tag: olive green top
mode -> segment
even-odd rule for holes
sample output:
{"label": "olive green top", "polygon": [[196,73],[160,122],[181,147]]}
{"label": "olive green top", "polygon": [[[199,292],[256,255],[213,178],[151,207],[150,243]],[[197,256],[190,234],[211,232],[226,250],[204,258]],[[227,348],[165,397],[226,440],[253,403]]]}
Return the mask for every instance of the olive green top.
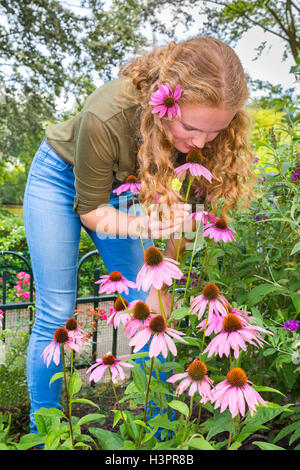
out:
{"label": "olive green top", "polygon": [[[80,112],[69,120],[56,124],[48,126],[45,132],[48,143],[64,160],[74,166],[76,196],[74,202],[74,213],[83,214],[97,208],[100,204],[109,203],[110,195],[113,186],[113,182],[117,180],[121,185],[130,174],[137,176],[137,170],[136,166],[138,149],[137,131],[139,127],[139,114],[140,106],[132,102],[124,93],[123,89],[124,79],[117,79],[106,83],[91,94]],[[127,91],[132,94],[132,90]]]}
{"label": "olive green top", "polygon": [[[78,114],[66,121],[48,126],[45,132],[48,143],[64,160],[74,166],[75,184],[76,195],[73,209],[76,214],[85,214],[95,209],[102,204],[109,203],[110,193],[113,188],[125,182],[128,175],[137,175],[138,136],[140,125],[140,106],[132,101],[127,95],[134,95],[134,90],[127,80],[119,78],[104,84],[90,95],[82,109]],[[175,159],[177,164],[182,164],[179,154]]]}

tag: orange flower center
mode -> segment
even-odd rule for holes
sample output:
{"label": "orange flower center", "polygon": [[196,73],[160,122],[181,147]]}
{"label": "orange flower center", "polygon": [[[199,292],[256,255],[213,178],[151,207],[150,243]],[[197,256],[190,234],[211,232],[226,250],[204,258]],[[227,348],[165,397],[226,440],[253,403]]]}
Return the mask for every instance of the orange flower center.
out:
{"label": "orange flower center", "polygon": [[218,219],[215,223],[215,225],[218,229],[223,230],[225,230],[227,227],[227,225],[224,219]]}
{"label": "orange flower center", "polygon": [[167,108],[171,108],[175,103],[175,101],[173,97],[169,96],[164,98],[164,104]]}
{"label": "orange flower center", "polygon": [[213,300],[218,298],[220,292],[218,287],[213,283],[209,283],[204,287],[202,292],[205,298],[209,300]]}
{"label": "orange flower center", "polygon": [[115,357],[112,354],[108,353],[104,355],[102,359],[102,363],[105,365],[114,365],[115,361]]}
{"label": "orange flower center", "polygon": [[61,327],[56,330],[54,334],[54,339],[56,343],[62,344],[67,342],[69,337],[68,334],[68,332],[66,328]]}
{"label": "orange flower center", "polygon": [[202,156],[201,150],[196,148],[189,151],[186,157],[186,161],[190,163],[196,163],[200,164]]}
{"label": "orange flower center", "polygon": [[146,303],[142,301],[138,301],[133,308],[133,312],[135,319],[141,320],[145,320],[149,317],[150,313],[150,309]]}
{"label": "orange flower center", "polygon": [[242,328],[242,323],[240,319],[237,315],[229,313],[224,319],[223,322],[223,329],[224,331],[229,333],[232,332],[239,330]]}
{"label": "orange flower center", "polygon": [[78,326],[78,323],[76,319],[72,317],[70,318],[66,321],[65,326],[67,330],[72,331],[76,330]]}
{"label": "orange flower center", "polygon": [[149,247],[146,251],[144,257],[146,264],[150,266],[158,266],[163,260],[163,255],[161,251],[158,248],[154,247]]}
{"label": "orange flower center", "polygon": [[239,368],[232,368],[228,373],[226,377],[228,382],[230,383],[230,385],[237,387],[241,387],[247,384],[247,376],[243,369]]}
{"label": "orange flower center", "polygon": [[149,326],[153,333],[161,333],[165,331],[167,327],[166,322],[162,315],[157,315],[150,321]]}
{"label": "orange flower center", "polygon": [[137,178],[133,175],[129,175],[126,180],[127,183],[135,183],[137,182]]}
{"label": "orange flower center", "polygon": [[117,271],[114,271],[110,273],[109,278],[110,281],[121,281],[122,279],[122,275],[121,273]]}
{"label": "orange flower center", "polygon": [[116,311],[121,311],[125,309],[128,305],[128,301],[126,299],[122,298],[117,298],[114,303],[114,307]]}
{"label": "orange flower center", "polygon": [[187,371],[190,377],[194,380],[203,380],[203,379],[207,373],[207,368],[205,364],[201,361],[199,360],[195,360],[188,366]]}

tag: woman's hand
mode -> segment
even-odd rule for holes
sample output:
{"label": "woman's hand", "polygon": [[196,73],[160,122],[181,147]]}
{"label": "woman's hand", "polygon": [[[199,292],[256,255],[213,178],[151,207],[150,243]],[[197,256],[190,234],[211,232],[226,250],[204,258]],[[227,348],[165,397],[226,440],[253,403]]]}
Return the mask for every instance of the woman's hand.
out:
{"label": "woman's hand", "polygon": [[186,221],[190,210],[190,204],[180,203],[171,207],[167,205],[160,206],[158,212],[157,205],[149,206],[149,216],[142,216],[141,221],[141,230],[142,236],[146,236],[153,239],[161,239],[169,236],[182,228],[183,223]]}

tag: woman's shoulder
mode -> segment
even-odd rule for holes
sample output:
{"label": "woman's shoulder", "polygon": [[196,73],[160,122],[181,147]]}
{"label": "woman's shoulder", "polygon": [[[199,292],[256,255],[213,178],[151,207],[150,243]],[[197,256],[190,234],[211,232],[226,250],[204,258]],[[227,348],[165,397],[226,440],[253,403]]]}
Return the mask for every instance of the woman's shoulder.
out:
{"label": "woman's shoulder", "polygon": [[115,79],[105,83],[94,91],[88,98],[82,109],[82,112],[89,112],[95,115],[99,119],[104,122],[108,121],[122,113],[124,113],[140,106],[130,97],[134,95],[133,87],[130,84],[127,79],[121,78]]}

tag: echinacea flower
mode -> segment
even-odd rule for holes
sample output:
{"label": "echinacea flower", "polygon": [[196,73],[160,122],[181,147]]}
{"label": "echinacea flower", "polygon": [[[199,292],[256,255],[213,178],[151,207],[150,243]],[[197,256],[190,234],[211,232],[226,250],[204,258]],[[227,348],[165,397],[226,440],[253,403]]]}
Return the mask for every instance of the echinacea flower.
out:
{"label": "echinacea flower", "polygon": [[228,303],[225,297],[222,296],[218,287],[213,283],[207,283],[202,290],[202,294],[194,298],[191,303],[191,313],[198,313],[198,319],[201,319],[205,311],[207,305],[209,305],[209,309],[208,320],[209,321],[214,312],[223,316],[227,316],[227,311],[225,305]]}
{"label": "echinacea flower", "polygon": [[126,279],[119,271],[114,271],[107,275],[102,275],[99,280],[94,283],[96,284],[100,284],[99,289],[99,294],[105,293],[110,294],[115,292],[119,292],[120,294],[124,291],[128,296],[129,292],[128,287],[132,288],[136,288],[135,283]]}
{"label": "echinacea flower", "polygon": [[[109,325],[113,324],[115,328],[118,328],[120,323],[120,318],[118,318],[119,313],[127,312],[127,308],[129,307],[129,303],[126,299],[122,297],[118,297],[115,301],[113,307],[110,307],[110,315],[107,320],[107,324]],[[126,321],[123,320],[122,322],[125,327]]]}
{"label": "echinacea flower", "polygon": [[87,341],[86,335],[83,330],[83,329],[79,327],[78,321],[75,318],[71,317],[66,321],[65,326],[68,332],[69,338],[71,338],[73,341],[79,348],[83,346]]}
{"label": "echinacea flower", "polygon": [[225,243],[233,241],[236,241],[232,233],[236,233],[236,231],[228,226],[224,219],[218,219],[218,220],[211,224],[206,225],[204,228],[203,236],[206,237],[210,237],[208,238],[214,239],[215,242],[219,242],[221,240]]}
{"label": "echinacea flower", "polygon": [[[224,317],[214,313],[209,317],[208,321],[205,319],[200,322],[197,326],[202,332],[205,328],[205,336],[209,336],[213,333],[218,333],[222,330],[223,326],[223,321]],[[235,308],[232,308],[230,304],[226,303],[225,307],[228,313],[232,313],[242,318],[247,320],[247,322],[254,322],[253,318],[249,317],[249,312]]]}
{"label": "echinacea flower", "polygon": [[140,184],[137,179],[134,175],[129,175],[127,178],[125,183],[121,185],[117,188],[113,190],[113,193],[115,193],[118,195],[123,194],[121,193],[125,192],[131,191],[132,194],[135,194],[139,192],[140,190]]}
{"label": "echinacea flower", "polygon": [[3,319],[4,315],[3,311],[1,309],[0,311],[0,319]]}
{"label": "echinacea flower", "polygon": [[149,357],[157,357],[161,353],[165,359],[168,353],[168,348],[174,356],[177,355],[177,350],[176,346],[171,337],[176,339],[182,342],[187,342],[180,336],[185,334],[184,333],[167,327],[166,321],[162,315],[156,314],[146,326],[133,337],[129,344],[130,346],[134,346],[134,353],[142,349],[145,344],[152,338],[149,350]]}
{"label": "echinacea flower", "polygon": [[159,113],[159,118],[161,118],[167,113],[169,120],[177,116],[181,116],[180,108],[176,101],[181,97],[181,90],[180,85],[177,85],[174,92],[172,88],[168,83],[164,85],[158,83],[158,90],[151,95],[151,101],[148,103],[155,106],[152,111],[152,114]]}
{"label": "echinacea flower", "polygon": [[266,341],[261,338],[259,331],[266,333],[272,333],[257,326],[250,325],[245,319],[239,317],[233,313],[229,313],[226,317],[223,318],[222,326],[222,330],[209,344],[204,351],[204,353],[208,353],[208,357],[210,357],[214,354],[218,355],[222,357],[224,353],[228,358],[230,351],[230,347],[234,352],[234,356],[237,360],[239,353],[239,349],[246,350],[246,343],[249,343],[257,347],[262,347]]}
{"label": "echinacea flower", "polygon": [[216,385],[212,391],[211,403],[215,403],[215,409],[220,408],[222,414],[228,406],[233,419],[239,412],[243,417],[245,413],[245,401],[247,404],[252,417],[256,410],[256,406],[260,403],[266,407],[266,403],[260,395],[250,385],[246,374],[242,368],[233,368],[228,373],[225,380]]}
{"label": "echinacea flower", "polygon": [[195,148],[188,153],[186,157],[186,163],[174,169],[178,177],[184,178],[187,170],[192,176],[202,176],[206,178],[210,182],[213,177],[210,171],[201,164],[202,159],[202,155],[200,149]]}
{"label": "echinacea flower", "polygon": [[125,377],[125,374],[123,368],[124,367],[130,368],[134,365],[124,362],[131,356],[120,356],[119,358],[115,358],[111,353],[106,353],[101,359],[97,359],[95,364],[94,364],[87,370],[87,374],[91,372],[89,379],[91,381],[98,382],[103,376],[106,370],[110,369],[111,373],[111,377],[114,384],[118,383],[117,382],[117,376],[119,375],[122,381]]}
{"label": "echinacea flower", "polygon": [[157,248],[152,246],[147,249],[144,256],[145,263],[140,270],[136,279],[136,285],[138,290],[148,291],[151,286],[159,290],[164,284],[171,285],[173,279],[181,279],[183,274],[177,265],[180,263],[175,260],[163,257],[163,253]]}
{"label": "echinacea flower", "polygon": [[133,306],[131,312],[132,310],[132,317],[127,313],[124,312],[121,316],[127,317],[126,325],[125,328],[124,333],[131,338],[139,331],[143,329],[151,320],[155,315],[151,313],[149,306],[145,302],[141,300],[137,300],[132,302]]}
{"label": "echinacea flower", "polygon": [[187,368],[186,372],[173,375],[166,381],[172,383],[181,380],[181,383],[177,386],[176,392],[178,395],[182,394],[185,390],[189,388],[188,396],[193,396],[197,390],[202,399],[201,398],[201,403],[205,403],[210,400],[211,396],[211,386],[213,385],[213,381],[207,376],[207,367],[202,361],[198,360],[194,360]]}
{"label": "echinacea flower", "polygon": [[79,348],[70,337],[66,328],[60,327],[55,331],[53,339],[50,344],[46,347],[41,355],[43,357],[47,367],[48,367],[52,359],[57,366],[60,361],[60,357],[61,345],[65,345],[69,346],[69,348],[79,352]]}

